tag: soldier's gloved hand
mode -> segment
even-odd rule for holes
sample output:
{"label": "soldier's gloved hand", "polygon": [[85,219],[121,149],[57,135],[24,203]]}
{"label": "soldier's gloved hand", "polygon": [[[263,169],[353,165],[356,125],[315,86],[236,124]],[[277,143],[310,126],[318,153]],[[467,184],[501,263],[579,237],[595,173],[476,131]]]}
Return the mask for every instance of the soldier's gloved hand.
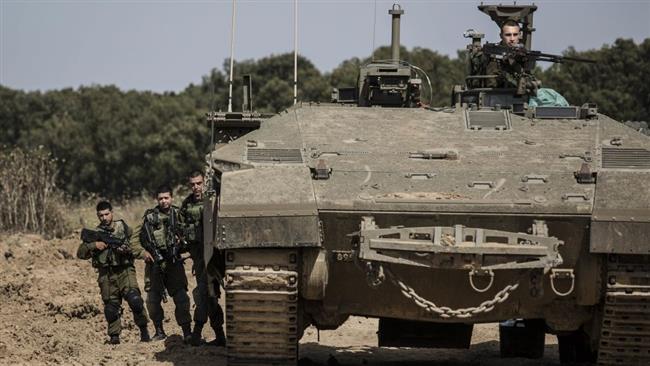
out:
{"label": "soldier's gloved hand", "polygon": [[129,254],[131,253],[131,249],[125,243],[117,248],[117,252],[124,255]]}
{"label": "soldier's gloved hand", "polygon": [[95,241],[95,247],[98,251],[102,251],[106,249],[108,247],[107,244],[101,241],[97,241],[96,243]]}
{"label": "soldier's gloved hand", "polygon": [[183,240],[181,241],[180,242],[180,248],[179,253],[183,253],[190,252],[190,245],[187,241]]}
{"label": "soldier's gloved hand", "polygon": [[148,251],[144,251],[142,255],[143,258],[145,262],[153,263],[154,260],[152,256]]}

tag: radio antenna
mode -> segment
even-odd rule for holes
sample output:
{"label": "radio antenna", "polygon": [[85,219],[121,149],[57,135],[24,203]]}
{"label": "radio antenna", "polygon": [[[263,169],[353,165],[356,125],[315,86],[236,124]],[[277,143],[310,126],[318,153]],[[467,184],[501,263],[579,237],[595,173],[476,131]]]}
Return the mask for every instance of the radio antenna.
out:
{"label": "radio antenna", "polygon": [[298,0],[294,0],[294,89],[293,104],[296,105],[297,103],[297,80],[298,76],[297,72],[298,66],[297,67],[298,59]]}
{"label": "radio antenna", "polygon": [[235,32],[236,10],[236,0],[232,0],[232,5],[231,31],[230,67],[229,74],[230,74],[229,79],[229,91],[228,108],[228,112],[232,112],[232,105],[233,83],[233,78],[234,56],[234,46]]}
{"label": "radio antenna", "polygon": [[375,40],[376,32],[377,4],[377,0],[375,0],[374,3],[373,22],[372,39],[371,60],[374,62],[375,58],[376,38]]}

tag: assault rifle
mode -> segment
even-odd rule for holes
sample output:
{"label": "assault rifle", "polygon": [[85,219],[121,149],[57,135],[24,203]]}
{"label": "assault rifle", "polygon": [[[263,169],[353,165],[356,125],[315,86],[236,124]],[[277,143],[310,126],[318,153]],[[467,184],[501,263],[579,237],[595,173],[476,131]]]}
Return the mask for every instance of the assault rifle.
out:
{"label": "assault rifle", "polygon": [[180,254],[181,250],[181,245],[183,245],[182,234],[178,230],[178,225],[177,218],[178,212],[173,208],[175,207],[170,207],[169,218],[169,226],[167,232],[167,242],[169,246],[169,262],[174,263],[181,258]]}
{"label": "assault rifle", "polygon": [[162,269],[162,265],[165,260],[165,258],[159,249],[149,221],[145,219],[141,229],[144,236],[140,235],[142,247],[149,252],[153,258],[153,264],[152,262],[153,269],[157,274],[160,281],[161,297],[163,302],[167,303],[167,294],[163,277],[164,274]]}
{"label": "assault rifle", "polygon": [[81,240],[88,243],[101,241],[108,245],[109,250],[114,250],[118,253],[122,255],[132,255],[132,252],[125,239],[120,239],[114,236],[109,233],[102,231],[97,231],[84,228],[81,232]]}
{"label": "assault rifle", "polygon": [[523,62],[531,67],[534,65],[534,61],[543,61],[557,63],[562,63],[566,61],[592,63],[596,63],[596,61],[583,58],[550,54],[529,50],[523,47],[511,47],[493,43],[487,43],[482,46],[483,53],[491,57],[498,59],[511,59],[517,61]]}

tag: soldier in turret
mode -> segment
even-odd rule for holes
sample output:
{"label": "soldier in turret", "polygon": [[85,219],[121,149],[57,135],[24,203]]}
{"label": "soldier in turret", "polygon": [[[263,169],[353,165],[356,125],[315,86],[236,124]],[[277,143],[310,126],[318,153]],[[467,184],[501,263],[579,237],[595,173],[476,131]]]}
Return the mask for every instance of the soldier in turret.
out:
{"label": "soldier in turret", "polygon": [[[496,75],[497,77],[486,80],[486,87],[505,88],[517,88],[519,83],[520,76],[524,71],[524,65],[512,60],[498,60],[484,55],[485,71],[485,75]],[[501,40],[500,45],[510,47],[523,47],[520,43],[521,33],[519,24],[512,19],[503,23],[501,27],[500,36]]]}
{"label": "soldier in turret", "polygon": [[[192,334],[191,344],[196,346],[201,344],[203,327],[208,318],[217,338],[209,344],[220,346],[225,345],[226,340],[223,328],[223,312],[218,303],[220,291],[218,282],[209,283],[204,260],[203,225],[203,201],[204,175],[199,171],[195,171],[190,174],[188,183],[192,193],[186,197],[181,206],[180,210],[185,227],[184,231],[193,261],[193,271],[198,286],[192,292],[195,304],[194,319],[195,325]],[[215,296],[210,296],[209,286],[213,287]]]}
{"label": "soldier in turret", "polygon": [[98,273],[98,282],[102,300],[104,304],[104,314],[108,324],[109,344],[120,344],[122,299],[126,300],[133,313],[135,323],[139,328],[141,341],[148,342],[150,338],[147,327],[148,319],[137,281],[135,268],[133,262],[135,258],[150,260],[151,255],[140,246],[130,242],[132,231],[123,220],[113,220],[112,205],[107,201],[100,201],[95,208],[100,224],[96,227],[95,236],[105,236],[105,241],[92,241],[84,237],[82,231],[82,240],[86,239],[78,246],[77,257],[81,259],[92,259],[92,264]]}
{"label": "soldier in turret", "polygon": [[183,261],[180,255],[186,249],[182,239],[182,220],[178,208],[172,204],[173,196],[172,189],[166,184],[156,190],[157,206],[145,212],[139,238],[144,248],[151,252],[152,258],[147,261],[145,269],[145,289],[147,293],[146,305],[155,327],[154,340],[161,340],[167,338],[163,326],[164,312],[160,301],[166,301],[167,291],[173,300],[175,305],[175,316],[177,323],[182,329],[184,342],[189,343],[191,336],[191,326],[190,301],[187,292],[188,283],[184,268]]}
{"label": "soldier in turret", "polygon": [[[482,87],[499,88],[512,88],[517,89],[517,94],[521,94],[528,93],[534,95],[540,83],[536,78],[527,71],[527,66],[523,59],[511,57],[496,58],[483,52],[478,52],[473,55],[472,62],[472,74],[494,76],[483,80]],[[506,20],[501,24],[500,34],[501,42],[497,45],[510,48],[518,48],[525,47],[521,43],[521,27],[515,20]]]}
{"label": "soldier in turret", "polygon": [[520,45],[521,35],[521,29],[518,23],[512,20],[508,20],[502,25],[500,34],[501,40],[501,44],[506,46],[513,47],[517,47]]}

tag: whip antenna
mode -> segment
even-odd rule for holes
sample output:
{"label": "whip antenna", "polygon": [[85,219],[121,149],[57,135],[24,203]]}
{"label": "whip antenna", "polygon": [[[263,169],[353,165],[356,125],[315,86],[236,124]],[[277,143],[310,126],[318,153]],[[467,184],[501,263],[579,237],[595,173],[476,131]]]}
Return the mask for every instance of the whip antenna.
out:
{"label": "whip antenna", "polygon": [[373,23],[372,39],[371,60],[373,61],[375,60],[374,55],[375,57],[376,40],[375,42],[376,28],[376,24],[377,4],[377,0],[374,1]]}
{"label": "whip antenna", "polygon": [[293,100],[295,106],[297,103],[297,72],[298,50],[298,0],[294,0],[294,96]]}
{"label": "whip antenna", "polygon": [[232,0],[232,8],[231,31],[231,48],[230,61],[229,91],[228,108],[228,112],[232,112],[232,105],[233,83],[233,77],[234,55],[234,43],[235,31],[236,9],[236,0]]}

